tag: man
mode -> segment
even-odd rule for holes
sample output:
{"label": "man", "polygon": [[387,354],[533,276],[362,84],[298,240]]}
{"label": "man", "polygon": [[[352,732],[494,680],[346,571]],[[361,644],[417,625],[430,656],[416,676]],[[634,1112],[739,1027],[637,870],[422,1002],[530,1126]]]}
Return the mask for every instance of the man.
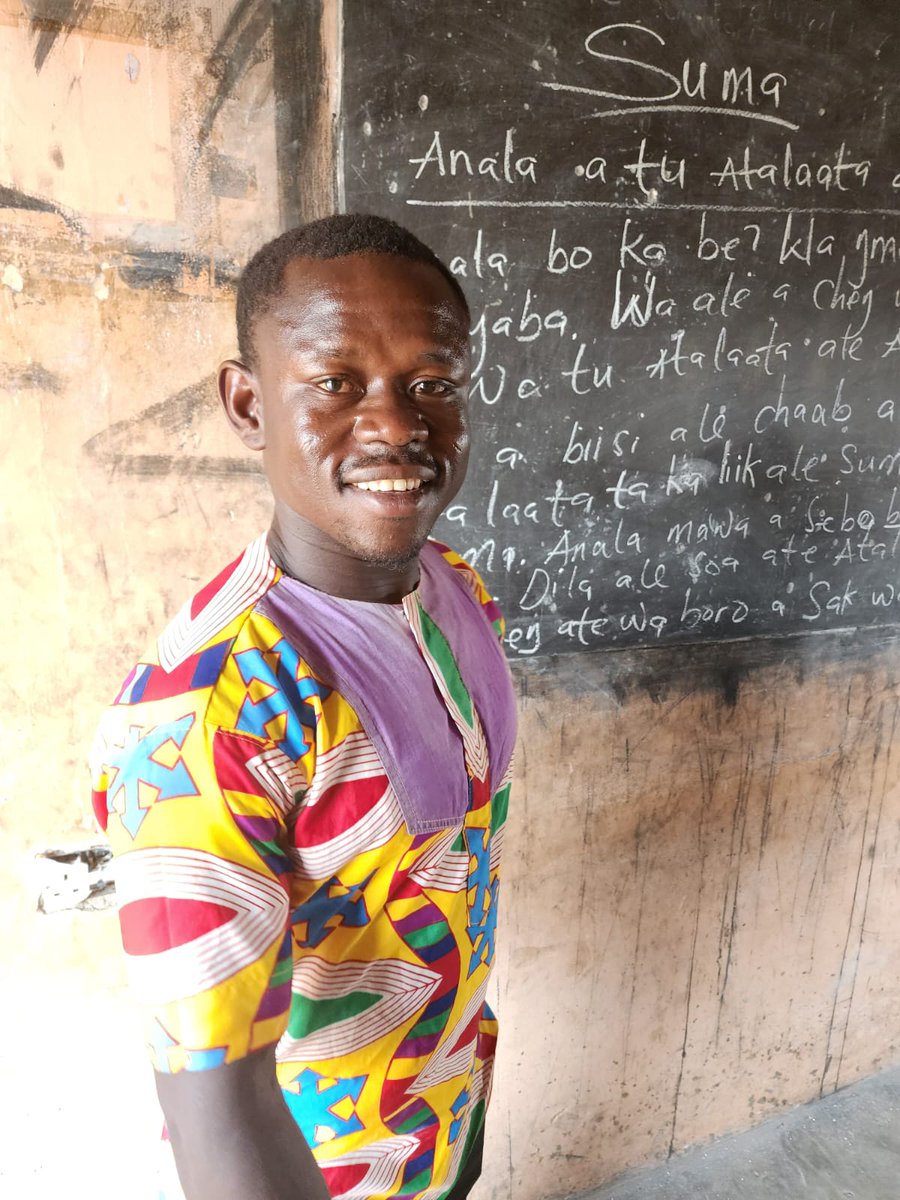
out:
{"label": "man", "polygon": [[496,1030],[485,996],[496,924],[497,867],[515,730],[512,690],[499,640],[499,617],[474,570],[427,535],[462,483],[468,455],[469,313],[458,283],[425,245],[389,220],[352,215],[328,218],[283,234],[254,255],[240,281],[237,305],[239,356],[220,367],[219,391],[228,419],[245,445],[259,452],[274,496],[272,527],[186,606],[129,676],[101,726],[94,755],[95,807],[117,854],[122,933],[133,986],[147,1014],[148,1038],[181,1184],[188,1200],[319,1200],[325,1196],[463,1198],[477,1177]]}

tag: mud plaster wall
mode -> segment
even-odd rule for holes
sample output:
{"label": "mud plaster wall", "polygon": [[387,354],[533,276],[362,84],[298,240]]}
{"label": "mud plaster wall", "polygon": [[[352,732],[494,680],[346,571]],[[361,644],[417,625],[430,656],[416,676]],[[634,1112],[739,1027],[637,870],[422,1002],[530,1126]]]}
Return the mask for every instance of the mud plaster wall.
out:
{"label": "mud plaster wall", "polygon": [[124,998],[121,952],[113,914],[72,912],[45,917],[34,912],[32,852],[98,838],[91,814],[85,762],[98,716],[141,647],[188,595],[268,523],[265,483],[220,420],[211,372],[233,349],[234,280],[249,252],[282,228],[330,207],[329,13],[313,3],[279,4],[267,0],[92,3],[88,0],[0,0],[0,402],[3,412],[0,490],[3,556],[0,595],[6,626],[0,740],[0,924],[7,983],[0,995],[0,1075],[18,1085],[2,1099],[5,1130],[0,1192],[29,1198],[71,1193],[99,1197],[151,1196],[148,1161],[160,1128],[151,1081]]}
{"label": "mud plaster wall", "polygon": [[[256,1],[91,4],[88,0],[0,0],[0,402],[4,406],[2,603],[8,621],[3,686],[0,915],[7,965],[0,1072],[17,1083],[0,1180],[11,1194],[42,1196],[66,1189],[89,1151],[93,1197],[143,1194],[158,1124],[149,1076],[124,997],[117,927],[111,913],[35,914],[30,863],[33,851],[93,838],[85,760],[98,714],[143,645],[184,600],[267,522],[268,495],[253,462],[236,449],[215,409],[211,370],[232,348],[233,281],[249,250],[284,226],[330,207],[334,6]],[[897,848],[900,806],[892,748],[897,702],[897,643],[872,637],[551,660],[517,674],[523,712],[517,795],[509,826],[497,990],[504,1030],[481,1198],[558,1196],[845,1084],[898,1059]]]}
{"label": "mud plaster wall", "polygon": [[536,1198],[567,1194],[730,1129],[740,1129],[897,1061],[900,942],[897,921],[900,802],[896,762],[898,642],[889,639],[837,637],[565,658],[517,675],[523,711],[515,808],[507,845],[499,995],[503,1050],[499,1061],[485,1196]]}

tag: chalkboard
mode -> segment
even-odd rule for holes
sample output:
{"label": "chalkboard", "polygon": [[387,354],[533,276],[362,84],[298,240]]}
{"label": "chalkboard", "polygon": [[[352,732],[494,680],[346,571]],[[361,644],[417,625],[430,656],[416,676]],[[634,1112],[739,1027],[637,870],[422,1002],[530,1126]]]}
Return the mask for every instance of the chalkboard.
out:
{"label": "chalkboard", "polygon": [[389,214],[416,231],[452,265],[472,302],[475,369],[472,408],[476,452],[467,485],[436,531],[480,568],[508,617],[508,646],[514,655],[805,633],[898,623],[900,610],[900,19],[894,0],[723,2],[395,2],[355,0],[345,6],[342,118],[344,208]]}

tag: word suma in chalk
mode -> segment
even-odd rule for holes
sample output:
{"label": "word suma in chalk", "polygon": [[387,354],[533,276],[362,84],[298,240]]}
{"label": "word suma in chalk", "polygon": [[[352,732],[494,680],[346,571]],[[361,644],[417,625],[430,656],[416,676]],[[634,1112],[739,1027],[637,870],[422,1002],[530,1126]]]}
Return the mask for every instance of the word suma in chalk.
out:
{"label": "word suma in chalk", "polygon": [[838,468],[841,476],[870,475],[880,478],[892,476],[900,477],[900,448],[884,454],[860,449],[856,443],[845,443],[838,449],[842,465]]}
{"label": "word suma in chalk", "polygon": [[[627,102],[631,104],[651,104],[665,107],[670,102],[684,98],[694,101],[715,102],[732,107],[770,104],[776,111],[781,105],[782,91],[789,81],[781,72],[769,70],[762,73],[750,66],[728,66],[716,73],[715,78],[708,62],[703,60],[696,64],[688,57],[683,60],[678,74],[654,62],[610,52],[617,42],[621,48],[628,50],[629,42],[644,43],[651,37],[659,47],[666,47],[666,39],[654,29],[637,23],[619,22],[593,30],[585,39],[584,48],[592,58],[603,64],[603,86],[593,88],[562,84],[543,84],[550,89]],[[614,91],[609,78],[615,79],[617,75],[622,80]],[[640,78],[639,88],[632,86],[637,74]]]}

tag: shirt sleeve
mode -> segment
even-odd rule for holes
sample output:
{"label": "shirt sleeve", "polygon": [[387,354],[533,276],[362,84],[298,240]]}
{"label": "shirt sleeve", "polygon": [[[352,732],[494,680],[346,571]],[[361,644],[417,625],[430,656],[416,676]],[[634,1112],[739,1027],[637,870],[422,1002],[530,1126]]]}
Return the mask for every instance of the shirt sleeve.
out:
{"label": "shirt sleeve", "polygon": [[469,589],[478,601],[501,642],[505,634],[505,621],[500,609],[487,589],[478,571],[463,558],[447,546],[435,540],[434,544],[448,563],[459,572]]}
{"label": "shirt sleeve", "polygon": [[122,936],[132,991],[145,1016],[148,1046],[155,1069],[166,1073],[210,1068],[239,1059],[277,1040],[286,1028],[290,1002],[292,962],[289,920],[291,865],[287,848],[288,820],[307,779],[272,741],[213,726],[189,711],[185,716],[132,726],[117,734],[95,767],[94,804],[116,856],[116,881]]}

